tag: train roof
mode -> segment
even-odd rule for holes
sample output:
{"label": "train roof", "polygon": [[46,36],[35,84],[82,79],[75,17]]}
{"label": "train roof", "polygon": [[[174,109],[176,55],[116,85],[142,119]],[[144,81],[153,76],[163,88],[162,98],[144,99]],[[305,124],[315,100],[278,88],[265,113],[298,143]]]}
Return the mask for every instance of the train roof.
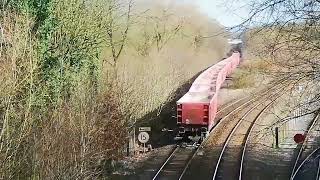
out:
{"label": "train roof", "polygon": [[222,81],[217,79],[218,75],[225,66],[232,61],[231,57],[228,58],[223,60],[210,67],[200,74],[195,80],[187,93],[177,101],[178,105],[180,103],[210,103],[211,99],[215,95],[217,90],[216,83]]}
{"label": "train roof", "polygon": [[178,104],[183,103],[210,103],[210,101],[214,95],[214,93],[208,94],[208,92],[187,92],[184,96],[177,101]]}
{"label": "train roof", "polygon": [[240,39],[233,39],[231,40],[230,38],[228,43],[231,44],[241,44],[244,42]]}

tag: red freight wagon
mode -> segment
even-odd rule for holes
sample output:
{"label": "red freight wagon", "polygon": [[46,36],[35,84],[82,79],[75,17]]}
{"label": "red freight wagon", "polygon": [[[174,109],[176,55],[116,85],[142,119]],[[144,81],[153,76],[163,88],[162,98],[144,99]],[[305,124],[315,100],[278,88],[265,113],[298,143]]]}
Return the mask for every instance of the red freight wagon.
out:
{"label": "red freight wagon", "polygon": [[179,126],[179,137],[185,137],[198,135],[204,138],[207,133],[217,122],[215,119],[217,110],[218,99],[217,99],[219,90],[228,75],[236,68],[240,61],[240,53],[233,53],[233,55],[226,59],[212,66],[199,75],[194,82],[191,87],[189,91],[181,98],[177,102],[177,123]]}
{"label": "red freight wagon", "polygon": [[224,68],[225,68],[225,76],[226,76],[231,73],[231,61],[227,61],[227,62]]}
{"label": "red freight wagon", "polygon": [[[189,136],[190,135],[194,136],[197,135],[201,136],[201,133],[206,133],[214,124],[214,120],[216,113],[209,113],[217,111],[217,95],[215,94],[202,93],[196,92],[197,93],[192,92],[188,92],[186,95],[177,102],[177,112],[178,120],[177,122],[180,126],[179,133]],[[195,102],[193,101],[198,100]]]}

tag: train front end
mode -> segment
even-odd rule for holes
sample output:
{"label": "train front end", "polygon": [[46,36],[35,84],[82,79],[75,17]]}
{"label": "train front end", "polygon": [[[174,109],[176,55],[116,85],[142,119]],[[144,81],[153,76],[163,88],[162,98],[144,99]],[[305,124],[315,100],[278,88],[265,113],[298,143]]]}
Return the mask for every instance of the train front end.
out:
{"label": "train front end", "polygon": [[204,104],[180,103],[182,104],[177,104],[177,123],[179,126],[179,135],[182,136],[201,136],[201,132],[202,134],[208,130],[209,116],[209,104]]}
{"label": "train front end", "polygon": [[[214,103],[213,99],[216,99],[214,95],[206,96],[202,96],[198,93],[189,93],[184,96],[177,102],[177,123],[179,127],[178,132],[178,137],[187,138],[194,137],[198,137],[202,138],[206,136],[208,132],[214,124],[215,113],[216,109],[216,103]],[[195,99],[199,99],[196,102]]]}

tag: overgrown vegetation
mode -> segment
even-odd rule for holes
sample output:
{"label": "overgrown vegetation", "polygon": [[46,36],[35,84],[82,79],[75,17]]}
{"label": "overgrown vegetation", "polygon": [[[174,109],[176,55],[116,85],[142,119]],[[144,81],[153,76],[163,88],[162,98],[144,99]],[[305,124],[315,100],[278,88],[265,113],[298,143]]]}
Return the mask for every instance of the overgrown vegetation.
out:
{"label": "overgrown vegetation", "polygon": [[[245,57],[245,61],[241,63],[239,69],[232,74],[232,78],[233,80],[231,85],[230,88],[236,89],[251,88],[256,86],[260,86],[262,82],[266,83],[270,80],[270,76],[268,74],[269,71],[274,69],[271,63],[270,65],[266,59],[259,59],[251,55],[247,54]],[[255,48],[257,47],[252,47],[248,46],[248,48]]]}
{"label": "overgrown vegetation", "polygon": [[[222,29],[214,23],[196,12],[187,17],[182,16],[184,7],[180,11],[168,8],[160,4],[146,5],[138,1],[134,7],[134,1],[96,0],[91,1],[75,0],[1,0],[0,33],[0,173],[0,179],[92,179],[106,177],[111,170],[109,166],[112,160],[116,160],[122,157],[127,135],[127,127],[148,112],[157,108],[161,111],[161,106],[170,98],[169,94],[183,82],[194,74],[224,55],[225,42],[223,37],[203,38],[214,32]],[[201,16],[204,21],[197,21]]]}
{"label": "overgrown vegetation", "polygon": [[256,53],[269,58],[269,62],[275,65],[279,69],[275,69],[272,73],[276,75],[291,74],[308,81],[313,81],[315,76],[317,76],[319,67],[318,57],[319,51],[319,40],[317,37],[319,33],[319,21],[318,10],[320,6],[319,1],[288,1],[260,0],[262,1],[252,2],[252,10],[250,18],[243,25],[250,25],[259,20],[260,24],[250,33],[250,37],[256,42],[261,42],[257,45],[260,47],[255,49]]}
{"label": "overgrown vegetation", "polygon": [[308,91],[308,102],[298,104],[296,108],[307,106],[311,108],[303,113],[308,114],[314,108],[318,106],[319,98],[319,37],[319,15],[320,1],[287,1],[265,0],[260,0],[250,2],[252,10],[249,18],[240,27],[246,27],[254,25],[256,27],[248,33],[250,48],[255,55],[266,61],[270,68],[268,69],[267,74],[276,78],[287,77],[295,81],[298,89],[312,89],[313,93]]}
{"label": "overgrown vegetation", "polygon": [[123,146],[125,134],[123,131],[113,131],[113,129],[125,129],[125,124],[123,116],[118,108],[118,101],[113,89],[100,85],[101,75],[100,71],[102,62],[100,54],[105,37],[104,15],[92,8],[101,1],[93,1],[88,4],[78,0],[66,1],[29,1],[7,1],[2,5],[1,28],[2,32],[1,71],[1,142],[0,150],[1,154],[1,178],[6,179],[34,178],[38,179],[49,178],[55,179],[59,178],[68,179],[89,177],[104,173],[103,165],[107,159],[120,157],[119,149]]}

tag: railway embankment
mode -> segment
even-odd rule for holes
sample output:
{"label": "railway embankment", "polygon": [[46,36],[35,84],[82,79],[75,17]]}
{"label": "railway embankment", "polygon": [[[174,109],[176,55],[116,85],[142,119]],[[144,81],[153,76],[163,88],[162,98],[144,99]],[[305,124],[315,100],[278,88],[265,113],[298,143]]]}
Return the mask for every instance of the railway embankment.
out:
{"label": "railway embankment", "polygon": [[[131,175],[125,176],[133,179],[139,179],[139,177],[150,177],[159,167],[167,157],[176,142],[172,140],[176,132],[166,131],[162,131],[170,129],[173,130],[176,126],[176,119],[174,116],[176,113],[176,100],[180,98],[185,93],[186,93],[194,80],[200,73],[199,73],[187,81],[175,91],[172,94],[170,99],[162,106],[142,117],[137,126],[148,126],[152,127],[151,140],[150,140],[153,150],[144,155],[136,155],[137,159],[131,163],[135,165],[131,171]],[[221,109],[231,103],[247,96],[258,96],[257,92],[265,88],[271,80],[271,78],[257,72],[257,66],[261,66],[260,62],[249,62],[242,63],[236,73],[227,78],[219,94],[219,105]],[[235,83],[240,79],[243,83]],[[204,158],[204,162],[209,160]],[[245,81],[251,81],[248,83]]]}
{"label": "railway embankment", "polygon": [[[270,173],[273,172],[272,177],[286,177],[288,174],[288,170],[290,166],[290,161],[293,154],[285,148],[275,149],[275,142],[273,132],[273,128],[278,120],[288,115],[289,109],[285,109],[281,108],[288,104],[288,98],[285,92],[289,90],[280,89],[282,96],[277,99],[277,103],[272,104],[263,114],[263,115],[255,125],[250,139],[250,143],[248,146],[248,151],[246,155],[248,159],[252,159],[252,163],[250,160],[250,165],[247,164],[243,169],[246,172],[245,175],[256,175],[260,177],[271,177]],[[241,89],[236,89],[231,85],[236,78],[231,77],[224,83],[222,91],[219,97],[221,99],[220,104],[221,108],[228,106],[232,102],[247,96],[251,96],[253,97],[258,95],[258,88],[262,89],[266,87],[267,83],[257,83],[252,87],[248,87]],[[140,176],[150,176],[151,172],[157,170],[156,166],[159,166],[164,162],[159,159],[166,159],[165,154],[170,152],[167,145],[165,147],[162,156],[158,156],[157,161],[154,157],[154,152],[149,153],[149,158],[145,158],[140,164],[141,166],[136,169],[135,174],[130,177],[134,179]],[[209,154],[216,155],[219,151],[213,148],[198,152],[200,157],[204,157],[198,165],[191,165],[198,167],[198,172],[204,164],[212,164],[213,162],[206,156]],[[269,174],[268,176],[257,175],[256,173],[264,168]],[[239,141],[240,144],[232,146],[236,150],[243,147],[241,142]],[[153,165],[151,167],[147,161],[153,161]],[[238,128],[247,131],[245,126],[240,127]],[[156,152],[163,151],[159,147]],[[264,78],[266,77],[255,77],[255,79]],[[281,161],[286,162],[286,164],[281,164]],[[240,118],[239,116],[235,116],[232,118]],[[211,173],[212,169],[206,169]],[[185,174],[189,174],[193,172],[191,171]],[[231,142],[235,143],[237,142],[233,141]],[[257,145],[257,147],[251,147]],[[204,167],[200,170],[204,170]],[[230,147],[229,148],[231,153]],[[147,168],[152,167],[154,168]]]}
{"label": "railway embankment", "polygon": [[[132,174],[127,176],[128,178],[133,179],[139,179],[139,177],[151,177],[154,173],[164,161],[176,143],[173,139],[175,135],[175,132],[162,131],[163,128],[172,129],[176,128],[176,118],[172,116],[176,115],[176,101],[184,94],[188,91],[191,85],[194,80],[202,71],[201,71],[176,90],[173,94],[174,98],[167,102],[163,107],[161,112],[157,115],[158,111],[154,111],[145,116],[141,122],[141,126],[151,126],[152,130],[151,139],[151,143],[155,149],[145,155],[139,155],[135,162],[135,169],[131,172]],[[245,97],[252,95],[253,89],[256,87],[248,87],[245,89],[239,89],[231,88],[230,83],[231,85],[234,79],[232,76],[222,85],[221,94],[219,94],[221,108],[228,105],[232,102]]]}

